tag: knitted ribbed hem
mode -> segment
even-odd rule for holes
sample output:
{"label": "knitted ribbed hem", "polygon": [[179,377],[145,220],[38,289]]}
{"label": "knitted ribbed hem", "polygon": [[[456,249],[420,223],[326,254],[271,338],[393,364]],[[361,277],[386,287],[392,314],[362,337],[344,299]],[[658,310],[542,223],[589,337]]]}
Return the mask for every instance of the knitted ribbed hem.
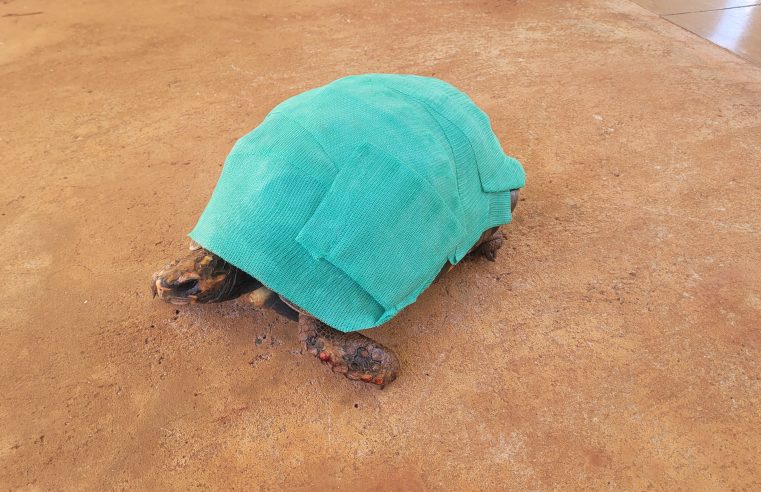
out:
{"label": "knitted ribbed hem", "polygon": [[512,218],[511,211],[511,197],[510,191],[494,193],[489,194],[489,212],[483,230],[485,230],[511,222]]}

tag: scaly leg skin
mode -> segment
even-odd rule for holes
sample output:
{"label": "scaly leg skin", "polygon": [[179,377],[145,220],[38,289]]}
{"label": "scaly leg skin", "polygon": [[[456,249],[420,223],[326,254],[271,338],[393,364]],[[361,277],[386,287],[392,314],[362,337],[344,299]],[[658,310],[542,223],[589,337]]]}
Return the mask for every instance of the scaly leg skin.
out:
{"label": "scaly leg skin", "polygon": [[496,261],[497,253],[504,243],[505,236],[498,228],[488,237],[481,242],[472,252],[477,255],[480,255],[493,262]]}
{"label": "scaly leg skin", "polygon": [[397,357],[390,349],[357,332],[344,333],[330,327],[324,323],[311,316],[300,314],[299,319],[299,338],[308,352],[330,366],[334,372],[342,374],[348,378],[378,385],[382,388],[387,384],[395,380],[398,374],[400,365]]}

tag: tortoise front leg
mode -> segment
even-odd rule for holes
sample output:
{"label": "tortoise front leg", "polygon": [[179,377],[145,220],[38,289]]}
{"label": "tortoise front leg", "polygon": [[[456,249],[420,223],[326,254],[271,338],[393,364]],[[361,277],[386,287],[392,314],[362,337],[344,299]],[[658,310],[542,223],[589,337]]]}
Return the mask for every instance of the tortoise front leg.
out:
{"label": "tortoise front leg", "polygon": [[334,372],[344,374],[347,378],[375,384],[382,387],[396,379],[400,365],[397,357],[390,349],[375,341],[357,332],[344,333],[332,328],[314,317],[304,314],[299,315],[299,338],[308,352],[330,366]]}

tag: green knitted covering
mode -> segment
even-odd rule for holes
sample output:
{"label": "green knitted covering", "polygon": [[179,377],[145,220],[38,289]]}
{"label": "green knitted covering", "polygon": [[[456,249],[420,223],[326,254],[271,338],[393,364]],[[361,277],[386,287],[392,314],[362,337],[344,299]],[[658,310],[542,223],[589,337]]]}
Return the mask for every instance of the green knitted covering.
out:
{"label": "green knitted covering", "polygon": [[464,94],[444,81],[419,76],[374,74],[346,77],[291,98],[278,105],[258,127],[237,141],[227,159],[211,199],[190,236],[193,240],[246,272],[319,319],[340,330],[353,331],[383,324],[412,302],[430,285],[446,262],[458,263],[487,228],[511,222],[510,190],[524,187],[525,175],[518,161],[504,154],[485,114]]}

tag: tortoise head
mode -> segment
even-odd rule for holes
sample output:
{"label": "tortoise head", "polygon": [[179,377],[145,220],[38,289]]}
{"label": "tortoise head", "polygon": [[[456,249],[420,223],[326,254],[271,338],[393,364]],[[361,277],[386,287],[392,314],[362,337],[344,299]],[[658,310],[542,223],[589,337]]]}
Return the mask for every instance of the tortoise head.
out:
{"label": "tortoise head", "polygon": [[169,264],[152,275],[151,287],[153,294],[165,301],[174,304],[203,303],[219,302],[232,298],[237,293],[238,287],[252,279],[249,275],[205,249],[200,248],[194,250],[187,256]]}

